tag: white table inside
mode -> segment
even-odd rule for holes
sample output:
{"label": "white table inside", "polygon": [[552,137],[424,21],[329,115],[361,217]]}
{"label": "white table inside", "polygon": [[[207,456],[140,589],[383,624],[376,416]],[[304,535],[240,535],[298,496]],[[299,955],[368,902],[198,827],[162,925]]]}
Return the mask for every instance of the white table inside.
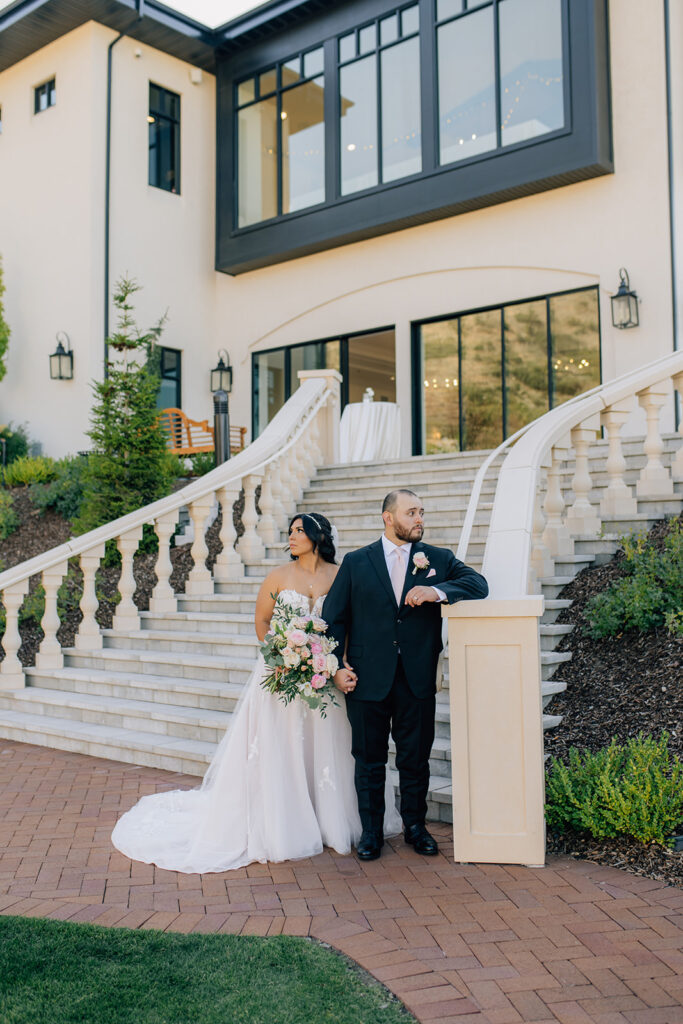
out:
{"label": "white table inside", "polygon": [[364,402],[348,404],[343,412],[340,423],[340,463],[348,463],[378,460],[388,458],[396,458],[400,457],[401,423],[399,406],[394,403],[384,402]]}

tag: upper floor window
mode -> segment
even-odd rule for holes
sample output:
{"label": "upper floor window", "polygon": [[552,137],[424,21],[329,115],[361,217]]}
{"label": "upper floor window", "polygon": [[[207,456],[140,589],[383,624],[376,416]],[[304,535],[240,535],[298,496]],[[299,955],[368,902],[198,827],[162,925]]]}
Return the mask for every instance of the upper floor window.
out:
{"label": "upper floor window", "polygon": [[420,172],[422,168],[422,140],[420,106],[419,12],[417,3],[390,14],[341,37],[338,41],[341,180],[341,194],[345,195]]}
{"label": "upper floor window", "polygon": [[149,112],[148,116],[149,132],[149,184],[174,193],[180,193],[180,95],[150,82],[149,89]]}
{"label": "upper floor window", "polygon": [[56,104],[56,79],[53,78],[34,89],[34,113],[41,112]]}
{"label": "upper floor window", "polygon": [[241,227],[325,202],[325,159],[323,49],[316,48],[265,70],[241,82],[237,89],[238,182],[238,226]]}

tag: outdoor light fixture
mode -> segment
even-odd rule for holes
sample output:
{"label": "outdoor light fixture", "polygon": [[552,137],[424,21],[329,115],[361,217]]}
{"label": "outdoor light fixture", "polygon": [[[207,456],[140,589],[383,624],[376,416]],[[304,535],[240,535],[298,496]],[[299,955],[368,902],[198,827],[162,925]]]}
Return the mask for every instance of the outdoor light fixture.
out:
{"label": "outdoor light fixture", "polygon": [[639,326],[638,305],[637,294],[631,289],[628,274],[625,268],[620,268],[620,283],[617,293],[611,297],[612,322],[617,329],[624,329]]}
{"label": "outdoor light fixture", "polygon": [[[73,357],[68,336],[65,332],[57,332],[56,339],[58,343],[55,352],[49,356],[50,368],[50,375],[51,379],[60,380],[69,380],[73,379]],[[62,339],[66,342],[67,347],[65,350]]]}
{"label": "outdoor light fixture", "polygon": [[230,393],[232,389],[232,367],[230,363],[229,357],[225,350],[218,351],[219,360],[217,365],[211,372],[211,391],[214,393],[220,390]]}

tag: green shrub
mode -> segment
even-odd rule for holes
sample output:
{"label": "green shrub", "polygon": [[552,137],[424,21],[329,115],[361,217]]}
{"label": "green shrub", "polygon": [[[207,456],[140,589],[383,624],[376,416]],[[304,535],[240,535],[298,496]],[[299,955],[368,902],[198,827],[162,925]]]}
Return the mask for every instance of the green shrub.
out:
{"label": "green shrub", "polygon": [[91,414],[91,426],[88,432],[93,448],[86,461],[84,498],[73,528],[79,533],[86,532],[167,495],[172,488],[174,476],[168,457],[166,437],[159,421],[156,403],[159,386],[157,341],[162,333],[164,318],[144,334],[140,333],[134,318],[130,297],[138,288],[134,281],[123,279],[117,283],[114,301],[119,313],[117,332],[107,340],[110,347],[120,358],[108,364],[108,379],[93,385],[96,397]]}
{"label": "green shrub", "polygon": [[6,467],[4,473],[4,479],[6,487],[26,487],[32,484],[44,483],[53,479],[55,475],[55,463],[51,458],[40,456],[31,457],[22,455]]}
{"label": "green shrub", "polygon": [[5,289],[3,277],[2,261],[0,257],[0,381],[6,376],[6,358],[10,337],[10,328],[4,318],[3,299],[2,299]]}
{"label": "green shrub", "polygon": [[203,475],[209,472],[215,468],[215,457],[213,452],[202,452],[194,454],[190,457],[191,465],[191,475],[198,477]]}
{"label": "green shrub", "polygon": [[64,457],[56,461],[54,479],[46,484],[38,483],[31,486],[30,495],[33,505],[43,512],[50,508],[68,520],[76,519],[80,511],[84,493],[87,456]]}
{"label": "green shrub", "polygon": [[19,525],[19,518],[13,506],[13,500],[12,495],[5,491],[0,491],[0,540],[6,539],[16,530]]}
{"label": "green shrub", "polygon": [[670,635],[679,638],[683,638],[683,609],[679,609],[677,610],[671,610],[666,613],[665,620],[665,625]]}
{"label": "green shrub", "polygon": [[669,612],[678,613],[683,605],[683,534],[680,521],[674,521],[660,551],[648,538],[640,535],[623,540],[626,576],[613,583],[608,590],[595,596],[586,604],[587,632],[595,638],[610,636],[633,629],[643,632],[667,625]]}
{"label": "green shrub", "polygon": [[628,835],[646,843],[653,842],[666,845],[668,837],[683,824],[683,763],[668,751],[668,734],[664,733],[658,741],[641,733],[622,746],[613,740],[609,746],[593,753],[572,748],[569,753],[569,763],[565,764],[554,758],[546,778],[546,818],[550,827],[559,833],[571,828],[578,832],[588,832],[597,839]]}
{"label": "green shrub", "polygon": [[25,427],[21,426],[13,428],[11,424],[0,426],[0,439],[5,440],[5,450],[6,464],[8,465],[19,457],[27,455],[28,451],[28,436]]}

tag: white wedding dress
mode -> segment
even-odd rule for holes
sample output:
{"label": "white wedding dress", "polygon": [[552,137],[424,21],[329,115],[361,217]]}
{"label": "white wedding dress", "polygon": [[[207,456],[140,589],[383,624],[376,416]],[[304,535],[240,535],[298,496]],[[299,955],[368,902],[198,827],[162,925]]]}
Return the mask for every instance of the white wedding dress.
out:
{"label": "white wedding dress", "polygon": [[[344,855],[362,834],[354,784],[354,764],[351,752],[351,733],[342,696],[338,694],[339,704],[328,706],[325,718],[298,699],[286,705],[260,685],[266,669],[260,654],[234,717],[212,760],[200,788],[175,790],[145,796],[118,820],[112,834],[112,845],[131,859],[186,873],[222,872],[254,862],[279,861],[314,856],[327,846]],[[309,599],[293,590],[282,590],[276,600],[273,617],[286,622],[285,604],[295,609],[297,614],[322,614],[322,596],[309,612]],[[401,831],[401,820],[395,806],[393,786],[387,780],[384,835],[395,835]]]}

